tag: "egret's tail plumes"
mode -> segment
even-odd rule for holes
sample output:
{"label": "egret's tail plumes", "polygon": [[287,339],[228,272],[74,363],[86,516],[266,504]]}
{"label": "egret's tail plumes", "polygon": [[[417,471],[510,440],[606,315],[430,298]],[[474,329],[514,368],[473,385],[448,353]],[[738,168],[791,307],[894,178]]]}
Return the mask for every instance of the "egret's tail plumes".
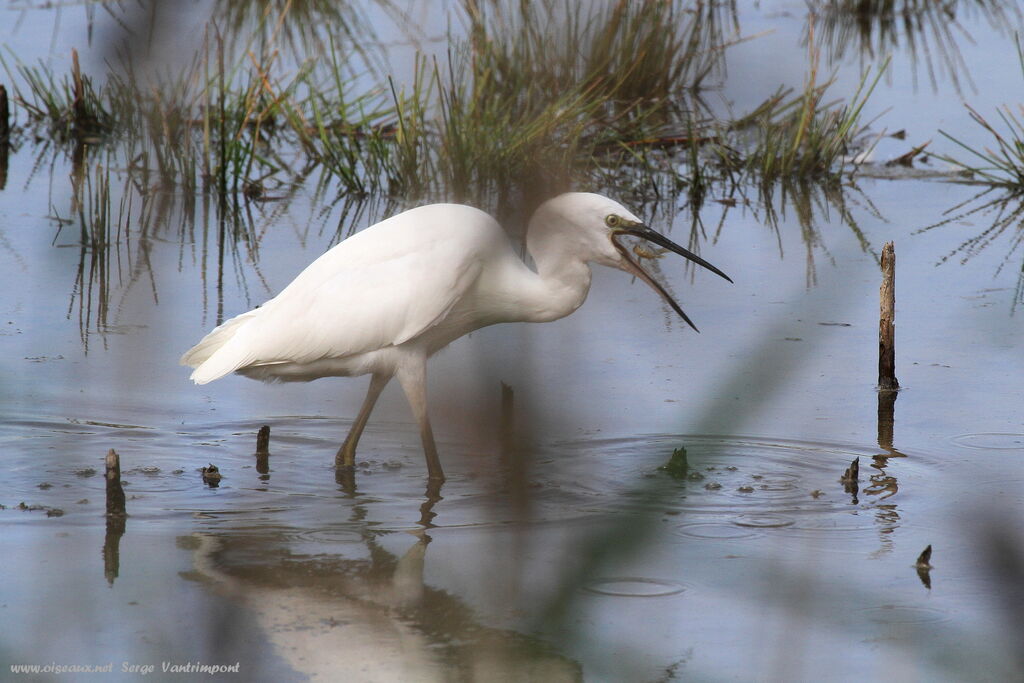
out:
{"label": "egret's tail plumes", "polygon": [[239,345],[229,343],[214,352],[212,356],[197,367],[190,377],[196,384],[202,385],[229,374],[253,362],[254,358],[242,350]]}
{"label": "egret's tail plumes", "polygon": [[241,352],[237,344],[233,345],[230,343],[243,325],[251,320],[257,311],[253,310],[230,319],[210,332],[197,344],[185,353],[180,360],[181,364],[195,369],[190,378],[197,384],[204,384],[231,373],[251,361],[247,354]]}
{"label": "egret's tail plumes", "polygon": [[205,336],[181,357],[180,364],[189,367],[196,368],[207,360],[220,348],[235,335],[240,326],[252,319],[259,309],[255,309],[229,319],[217,327]]}

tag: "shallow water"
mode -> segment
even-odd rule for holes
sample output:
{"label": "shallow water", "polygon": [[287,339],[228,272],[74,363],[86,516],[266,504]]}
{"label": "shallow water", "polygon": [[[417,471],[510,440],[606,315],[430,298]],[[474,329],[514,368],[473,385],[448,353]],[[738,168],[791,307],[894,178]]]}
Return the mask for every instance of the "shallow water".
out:
{"label": "shallow water", "polygon": [[[948,254],[987,227],[983,213],[920,233],[978,190],[927,178],[862,179],[848,195],[859,236],[833,207],[816,206],[810,238],[792,205],[773,229],[754,208],[705,205],[703,224],[722,227],[701,251],[736,280],[734,286],[663,261],[662,272],[702,332],[698,336],[674,318],[652,292],[617,272],[597,271],[588,304],[568,319],[545,325],[506,325],[479,331],[435,357],[430,368],[433,422],[449,479],[440,491],[428,489],[417,432],[398,389],[388,388],[363,438],[354,482],[334,478],[333,455],[361,401],[366,379],[267,386],[237,377],[194,388],[176,358],[218,320],[262,302],[335,241],[340,208],[322,213],[304,191],[290,205],[254,207],[258,249],[229,250],[219,271],[214,227],[179,237],[185,219],[174,211],[141,250],[130,238],[112,246],[109,308],[104,321],[75,281],[83,255],[74,232],[47,219],[51,204],[66,215],[68,165],[58,158],[51,178],[37,174],[31,153],[11,157],[10,184],[0,196],[0,345],[3,536],[0,665],[55,663],[107,665],[127,681],[123,666],[196,663],[239,665],[244,680],[578,680],[768,679],[773,680],[1011,680],[1020,673],[1019,584],[1012,572],[1024,525],[1021,318],[1016,299],[1021,258],[1009,233],[963,261]],[[902,384],[890,428],[880,420],[875,378],[878,271],[875,256],[889,239],[897,248],[897,372]],[[914,117],[915,100],[941,119],[962,116],[955,99],[907,89],[905,70],[877,98],[903,103],[894,116]],[[120,452],[129,516],[122,531],[105,523],[103,457],[111,447]],[[255,433],[264,424],[271,426],[269,473],[257,472]],[[682,446],[690,467],[680,480],[658,469]],[[838,478],[855,457],[860,461],[859,491],[848,492]],[[225,475],[216,489],[203,484],[198,469],[212,463]],[[934,569],[922,575],[913,563],[930,544]],[[512,412],[501,410],[501,381],[515,391]],[[683,210],[671,232],[685,235],[690,215]],[[984,50],[967,46],[966,60],[979,59]],[[380,218],[371,207],[356,228]],[[99,674],[51,677],[100,681]],[[1020,83],[1011,58],[1003,73]]]}

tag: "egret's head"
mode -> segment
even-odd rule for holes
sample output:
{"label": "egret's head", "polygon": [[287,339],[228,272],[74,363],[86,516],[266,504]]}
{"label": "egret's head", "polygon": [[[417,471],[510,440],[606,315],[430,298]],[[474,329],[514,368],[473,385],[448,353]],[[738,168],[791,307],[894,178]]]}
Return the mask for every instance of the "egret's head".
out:
{"label": "egret's head", "polygon": [[548,201],[538,209],[539,222],[548,226],[563,225],[562,236],[568,239],[569,247],[581,258],[625,271],[641,279],[654,289],[692,328],[697,329],[664,287],[639,265],[638,259],[630,254],[630,249],[622,240],[630,236],[642,239],[682,256],[732,282],[730,278],[717,268],[695,254],[648,227],[637,217],[617,202],[601,195],[590,193],[567,193]]}

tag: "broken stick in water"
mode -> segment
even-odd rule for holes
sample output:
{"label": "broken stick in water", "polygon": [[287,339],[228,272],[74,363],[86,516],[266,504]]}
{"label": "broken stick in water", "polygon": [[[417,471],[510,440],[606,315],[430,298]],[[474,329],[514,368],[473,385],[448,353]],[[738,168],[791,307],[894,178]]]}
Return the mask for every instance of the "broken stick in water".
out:
{"label": "broken stick in water", "polygon": [[126,516],[126,500],[120,478],[120,467],[119,456],[114,449],[110,449],[105,459],[106,477],[106,508],[108,516]]}
{"label": "broken stick in water", "polygon": [[10,136],[10,115],[8,95],[5,85],[0,85],[0,144],[7,144]]}
{"label": "broken stick in water", "polygon": [[932,552],[932,546],[929,544],[919,556],[914,566],[918,576],[924,586],[930,590],[931,586],[930,571],[932,567],[930,560]]}
{"label": "broken stick in water", "polygon": [[263,479],[269,472],[269,449],[270,427],[264,424],[259,430],[257,435],[256,456],[257,460],[256,469]]}
{"label": "broken stick in water", "polygon": [[932,554],[932,546],[929,544],[920,554],[914,566],[919,569],[931,569],[930,559]]}
{"label": "broken stick in water", "polygon": [[210,466],[201,468],[200,471],[203,482],[207,484],[210,488],[217,488],[223,476],[222,475],[216,465],[210,464],[208,465]]}
{"label": "broken stick in water", "polygon": [[857,482],[859,479],[859,457],[855,457],[840,479],[841,482]]}
{"label": "broken stick in water", "polygon": [[895,306],[895,258],[893,242],[886,242],[883,248],[881,260],[881,265],[883,278],[880,290],[880,300],[878,385],[880,391],[895,391],[899,389],[899,384],[895,375],[895,349],[894,328]]}
{"label": "broken stick in water", "polygon": [[270,429],[269,425],[264,425],[258,430],[257,439],[256,452],[257,454],[264,453],[269,453],[269,447]]}
{"label": "broken stick in water", "polygon": [[119,456],[114,449],[110,449],[105,459],[106,493],[106,531],[102,553],[104,562],[104,573],[109,585],[113,584],[119,573],[119,542],[125,532],[126,524],[126,508],[125,497],[120,478],[120,467]]}
{"label": "broken stick in water", "polygon": [[856,502],[856,496],[859,490],[859,457],[855,457],[851,464],[846,470],[839,481],[844,485],[845,492],[853,494],[854,498],[854,502]]}

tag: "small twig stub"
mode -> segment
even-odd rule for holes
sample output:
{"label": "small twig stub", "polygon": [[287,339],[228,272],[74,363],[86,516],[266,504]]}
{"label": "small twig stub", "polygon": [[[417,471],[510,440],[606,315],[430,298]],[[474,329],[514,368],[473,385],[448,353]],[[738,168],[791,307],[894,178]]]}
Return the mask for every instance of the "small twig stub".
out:
{"label": "small twig stub", "polygon": [[256,445],[256,454],[264,454],[269,453],[269,449],[270,429],[269,425],[263,425],[258,431]]}
{"label": "small twig stub", "polygon": [[918,569],[931,569],[930,559],[932,554],[932,547],[930,544],[920,553],[914,566]]}
{"label": "small twig stub", "polygon": [[219,486],[222,476],[217,467],[211,463],[208,467],[204,467],[200,469],[203,482],[207,484],[211,488],[215,488]]}
{"label": "small twig stub", "polygon": [[853,495],[853,502],[856,503],[857,501],[856,497],[859,490],[859,457],[855,457],[849,466],[839,480],[843,485],[845,492]]}
{"label": "small twig stub", "polygon": [[859,457],[858,457],[853,459],[853,460],[840,479],[841,482],[857,482],[859,479]]}

